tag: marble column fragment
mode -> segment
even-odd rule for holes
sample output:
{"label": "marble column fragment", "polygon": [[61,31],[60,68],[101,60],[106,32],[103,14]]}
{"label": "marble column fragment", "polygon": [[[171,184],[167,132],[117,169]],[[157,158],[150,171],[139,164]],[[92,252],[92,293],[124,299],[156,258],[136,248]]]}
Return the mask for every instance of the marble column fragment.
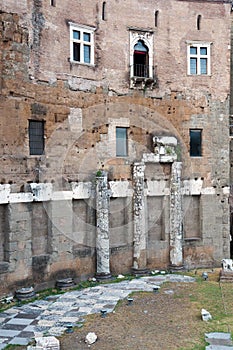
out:
{"label": "marble column fragment", "polygon": [[178,269],[183,267],[183,251],[182,244],[183,240],[182,227],[182,207],[181,184],[181,178],[182,162],[175,162],[172,164],[171,177],[171,182],[170,205],[170,262],[171,268]]}
{"label": "marble column fragment", "polygon": [[96,227],[97,225],[96,232],[97,233],[96,240],[97,268],[96,273],[96,277],[99,279],[106,279],[111,277],[110,270],[110,260],[109,237],[109,211],[110,191],[108,188],[107,172],[103,171],[98,171],[96,178]]}
{"label": "marble column fragment", "polygon": [[133,272],[137,274],[145,274],[147,271],[147,261],[146,240],[146,236],[145,213],[145,208],[144,185],[144,179],[145,163],[135,163],[133,169],[133,179],[134,193],[133,204],[134,226],[134,240],[133,263]]}

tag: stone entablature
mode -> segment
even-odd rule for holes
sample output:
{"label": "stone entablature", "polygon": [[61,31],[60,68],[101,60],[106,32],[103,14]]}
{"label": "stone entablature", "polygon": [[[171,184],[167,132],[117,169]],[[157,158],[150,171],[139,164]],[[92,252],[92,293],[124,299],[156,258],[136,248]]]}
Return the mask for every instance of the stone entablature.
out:
{"label": "stone entablature", "polygon": [[[93,193],[93,184],[90,182],[79,182],[75,183],[72,183],[72,191],[59,191],[53,190],[53,183],[47,183],[46,184],[40,183],[30,184],[31,192],[27,192],[17,193],[11,192],[11,185],[0,185],[0,204],[17,203],[43,202],[45,201],[60,200],[87,199],[92,197]],[[182,195],[215,195],[218,193],[216,188],[212,187],[203,187],[203,181],[199,177],[198,179],[182,180],[181,183],[181,191]],[[111,198],[118,197],[133,197],[132,181],[123,180],[125,181],[109,181],[109,185],[111,192]],[[166,181],[160,180],[151,180],[147,181],[147,188],[144,189],[146,196],[159,196],[163,195],[168,196],[170,195],[170,189],[166,185]],[[228,196],[231,189],[227,186],[222,189],[223,195]]]}

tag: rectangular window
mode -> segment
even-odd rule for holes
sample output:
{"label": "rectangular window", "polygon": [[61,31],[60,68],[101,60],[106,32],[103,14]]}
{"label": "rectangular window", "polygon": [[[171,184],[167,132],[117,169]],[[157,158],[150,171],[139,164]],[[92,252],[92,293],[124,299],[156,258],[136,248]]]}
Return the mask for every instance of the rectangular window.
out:
{"label": "rectangular window", "polygon": [[191,75],[210,75],[210,44],[201,44],[193,43],[188,45],[188,74]]}
{"label": "rectangular window", "polygon": [[128,143],[127,138],[128,140],[127,133],[127,128],[123,127],[116,127],[116,156],[120,157],[124,157],[128,155]]}
{"label": "rectangular window", "polygon": [[94,64],[94,31],[95,29],[91,27],[81,26],[73,24],[70,24],[70,40],[71,44],[70,46],[71,56],[70,61],[73,62],[77,62],[83,64]]}
{"label": "rectangular window", "polygon": [[30,155],[42,155],[44,151],[44,121],[37,121],[29,120],[29,145]]}
{"label": "rectangular window", "polygon": [[190,156],[193,157],[198,157],[202,156],[202,130],[198,129],[194,129],[190,130]]}

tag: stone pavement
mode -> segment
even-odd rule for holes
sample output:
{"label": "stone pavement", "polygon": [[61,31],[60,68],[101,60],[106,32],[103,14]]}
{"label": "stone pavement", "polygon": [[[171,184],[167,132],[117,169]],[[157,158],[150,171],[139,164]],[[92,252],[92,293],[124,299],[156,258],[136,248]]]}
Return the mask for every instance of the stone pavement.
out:
{"label": "stone pavement", "polygon": [[123,280],[117,283],[99,284],[97,286],[80,290],[76,290],[68,291],[63,294],[48,297],[43,300],[37,300],[21,306],[15,306],[8,309],[0,314],[0,350],[5,348],[9,344],[27,345],[33,339],[37,336],[49,335],[58,336],[64,333],[67,329],[67,325],[71,324],[75,326],[82,326],[84,321],[83,317],[90,314],[99,313],[103,310],[109,312],[113,311],[118,301],[127,297],[131,292],[138,291],[153,291],[153,288],[160,285],[165,282],[193,282],[196,280],[192,277],[173,274],[157,275],[138,278],[131,280]]}

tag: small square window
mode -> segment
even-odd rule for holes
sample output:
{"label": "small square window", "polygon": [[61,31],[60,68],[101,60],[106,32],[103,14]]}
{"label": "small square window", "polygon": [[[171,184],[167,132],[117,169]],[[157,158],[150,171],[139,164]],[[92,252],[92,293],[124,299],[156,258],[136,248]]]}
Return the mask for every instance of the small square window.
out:
{"label": "small square window", "polygon": [[75,39],[79,40],[80,38],[80,32],[79,31],[75,31],[74,29],[73,34],[73,39]]}
{"label": "small square window", "polygon": [[196,55],[197,53],[197,48],[195,47],[190,47],[190,54],[192,55]]}
{"label": "small square window", "polygon": [[200,55],[207,55],[207,48],[205,47],[201,47],[200,50]]}
{"label": "small square window", "polygon": [[190,156],[193,157],[201,157],[202,155],[202,130],[198,129],[194,129],[190,130]]}
{"label": "small square window", "polygon": [[87,42],[90,42],[91,40],[91,38],[90,33],[86,33],[84,32],[83,36],[83,40]]}
{"label": "small square window", "polygon": [[123,127],[116,127],[116,156],[119,157],[126,157],[128,154],[128,143],[127,128]]}
{"label": "small square window", "polygon": [[29,120],[29,147],[30,155],[42,155],[44,151],[44,121],[39,121]]}

